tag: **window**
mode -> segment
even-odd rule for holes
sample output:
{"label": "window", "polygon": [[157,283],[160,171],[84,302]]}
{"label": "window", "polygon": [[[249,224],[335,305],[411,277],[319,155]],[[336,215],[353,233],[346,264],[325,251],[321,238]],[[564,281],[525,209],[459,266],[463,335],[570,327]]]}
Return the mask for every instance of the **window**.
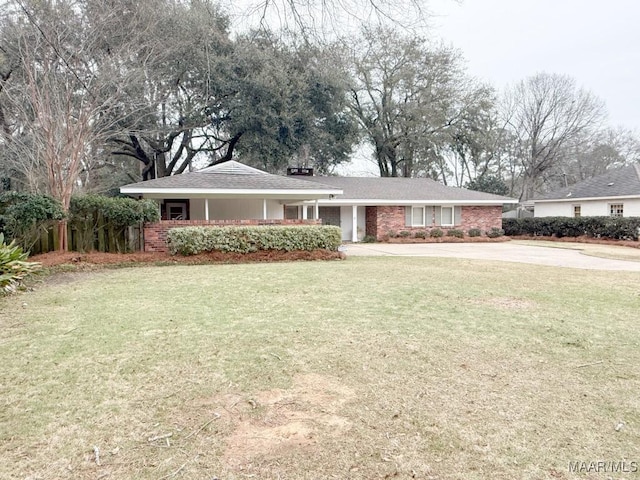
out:
{"label": "window", "polygon": [[576,218],[581,217],[581,205],[574,205],[573,208],[573,216]]}
{"label": "window", "polygon": [[424,221],[424,216],[425,208],[423,207],[412,207],[412,218],[411,225],[414,226],[424,226],[425,222]]}
{"label": "window", "polygon": [[405,206],[405,227],[430,227],[433,223],[433,206]]}
{"label": "window", "polygon": [[164,210],[163,219],[168,220],[188,220],[188,201],[181,201],[177,200],[175,201],[166,201],[164,206]]}
{"label": "window", "polygon": [[623,204],[611,204],[609,205],[610,209],[610,216],[613,217],[624,217],[623,213],[624,209],[623,208]]}
{"label": "window", "polygon": [[444,226],[453,226],[454,224],[454,207],[450,206],[445,206],[441,207],[441,225]]}

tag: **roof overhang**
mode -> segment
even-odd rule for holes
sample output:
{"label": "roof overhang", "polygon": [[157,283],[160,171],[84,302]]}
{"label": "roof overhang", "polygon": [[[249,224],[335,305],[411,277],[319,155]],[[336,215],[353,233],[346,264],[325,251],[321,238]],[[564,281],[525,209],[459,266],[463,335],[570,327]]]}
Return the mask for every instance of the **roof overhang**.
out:
{"label": "roof overhang", "polygon": [[424,199],[408,200],[404,199],[400,200],[360,199],[351,200],[347,199],[319,199],[318,204],[324,206],[375,206],[434,205],[479,206],[501,206],[505,204],[517,204],[518,200],[514,199],[498,200],[434,200]]}
{"label": "roof overhang", "polygon": [[276,199],[285,200],[289,199],[298,201],[319,199],[326,198],[332,195],[340,195],[344,192],[339,189],[225,189],[174,188],[158,188],[126,187],[120,189],[122,194],[135,195],[141,195],[145,198],[153,198],[157,199],[168,198],[247,198]]}
{"label": "roof overhang", "polygon": [[544,203],[567,202],[574,203],[578,201],[603,201],[633,199],[640,199],[640,195],[627,195],[623,196],[617,196],[595,197],[568,197],[553,199],[549,199],[533,200],[533,203]]}

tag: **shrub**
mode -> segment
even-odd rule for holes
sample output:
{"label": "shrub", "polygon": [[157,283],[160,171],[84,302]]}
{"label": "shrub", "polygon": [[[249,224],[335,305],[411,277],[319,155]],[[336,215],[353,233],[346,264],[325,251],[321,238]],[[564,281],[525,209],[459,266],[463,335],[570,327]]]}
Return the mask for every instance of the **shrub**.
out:
{"label": "shrub", "polygon": [[469,237],[479,237],[482,235],[482,231],[480,229],[476,228],[470,228],[467,233]]}
{"label": "shrub", "polygon": [[211,227],[191,227],[175,228],[168,231],[167,236],[167,241],[171,254],[193,255],[205,252],[218,251],[230,253],[248,253],[260,250],[282,250],[286,251],[301,250],[310,251],[320,249],[336,251],[341,244],[341,231],[339,227],[333,226],[273,226],[221,227],[213,226]]}
{"label": "shrub", "polygon": [[376,241],[376,237],[373,235],[365,235],[362,241],[364,243],[375,243]]}
{"label": "shrub", "polygon": [[40,264],[36,262],[27,262],[28,254],[23,252],[22,248],[16,244],[15,239],[9,244],[5,244],[4,234],[0,232],[0,292],[5,293],[10,293],[14,292],[26,275],[40,270]]}
{"label": "shrub", "polygon": [[458,238],[462,238],[464,237],[464,233],[462,230],[456,229],[451,229],[447,231],[447,236],[450,236]]}
{"label": "shrub", "polygon": [[7,237],[12,239],[25,250],[30,250],[39,237],[41,230],[46,228],[56,221],[64,218],[64,213],[61,204],[50,196],[15,192],[11,191],[0,194],[0,223],[2,227],[2,231]]}
{"label": "shrub", "polygon": [[492,227],[487,233],[488,238],[497,238],[502,236],[506,233],[501,229],[496,227]]}
{"label": "shrub", "polygon": [[439,238],[443,237],[444,233],[441,229],[437,228],[430,230],[430,237],[435,238]]}
{"label": "shrub", "polygon": [[598,216],[596,217],[539,217],[516,219],[503,219],[503,227],[506,235],[512,236],[520,235],[567,237],[587,236],[599,238],[638,240],[640,225],[640,217],[612,217]]}
{"label": "shrub", "polygon": [[414,238],[424,239],[427,238],[428,234],[428,232],[424,230],[419,230],[414,233]]}
{"label": "shrub", "polygon": [[409,231],[404,230],[399,232],[398,236],[402,238],[407,238],[411,236],[411,232]]}
{"label": "shrub", "polygon": [[389,238],[396,238],[398,235],[396,231],[394,230],[388,230],[385,236]]}
{"label": "shrub", "polygon": [[78,248],[85,251],[92,250],[96,247],[96,235],[98,243],[100,249],[100,241],[105,241],[105,232],[109,232],[108,237],[116,242],[115,248],[120,251],[124,250],[124,246],[118,245],[116,241],[127,227],[135,226],[145,222],[154,222],[159,220],[158,204],[152,200],[136,200],[126,197],[109,197],[98,195],[77,195],[72,197],[69,210],[70,220],[70,225],[79,235]]}

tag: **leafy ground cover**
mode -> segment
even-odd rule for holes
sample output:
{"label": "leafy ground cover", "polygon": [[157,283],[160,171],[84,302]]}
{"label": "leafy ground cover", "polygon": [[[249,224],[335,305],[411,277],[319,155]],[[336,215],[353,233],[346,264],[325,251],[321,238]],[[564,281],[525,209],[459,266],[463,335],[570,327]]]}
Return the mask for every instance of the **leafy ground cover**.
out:
{"label": "leafy ground cover", "polygon": [[[449,259],[376,257],[333,262],[261,263],[234,265],[184,265],[62,273],[47,278],[32,291],[0,300],[0,478],[147,479],[317,479],[321,478],[522,479],[609,478],[601,472],[571,472],[570,462],[615,462],[629,470],[640,460],[640,347],[638,274],[564,269],[526,265]],[[608,476],[634,479],[631,472]]]}

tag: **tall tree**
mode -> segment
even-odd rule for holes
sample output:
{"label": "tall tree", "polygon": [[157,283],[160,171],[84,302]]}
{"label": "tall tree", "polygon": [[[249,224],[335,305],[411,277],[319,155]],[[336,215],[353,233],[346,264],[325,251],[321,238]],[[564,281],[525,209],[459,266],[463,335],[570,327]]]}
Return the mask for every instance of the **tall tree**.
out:
{"label": "tall tree", "polygon": [[228,64],[227,86],[224,92],[224,108],[214,123],[218,130],[217,139],[223,143],[227,137],[233,141],[222,155],[214,156],[211,163],[218,163],[229,159],[235,154],[243,161],[274,172],[283,171],[290,162],[312,166],[323,172],[330,171],[333,166],[348,160],[355,137],[355,127],[347,108],[345,100],[344,80],[339,73],[332,70],[324,51],[307,45],[287,44],[270,36],[253,36],[238,38]]}
{"label": "tall tree", "polygon": [[228,31],[228,20],[215,5],[206,0],[198,0],[188,3],[171,0],[153,0],[131,4],[136,14],[120,20],[123,25],[115,24],[106,41],[119,38],[119,30],[129,31],[137,25],[127,25],[128,18],[149,18],[153,20],[140,29],[139,48],[123,59],[123,68],[138,72],[137,77],[126,86],[127,100],[123,105],[120,122],[109,139],[112,159],[124,156],[141,162],[142,179],[148,179],[181,173],[190,168],[196,155],[203,152],[214,152],[228,147],[232,140],[219,141],[212,136],[212,126],[222,109],[220,87],[225,81],[222,72],[232,49]]}
{"label": "tall tree", "polygon": [[571,149],[589,141],[601,128],[605,115],[604,103],[591,93],[577,86],[575,80],[567,76],[555,74],[540,73],[524,80],[506,91],[504,100],[503,113],[506,122],[518,140],[520,153],[518,157],[522,171],[522,190],[520,196],[521,200],[531,199],[541,187],[546,173],[560,163],[569,154]]}
{"label": "tall tree", "polygon": [[328,37],[335,38],[335,34],[342,35],[356,25],[380,23],[390,24],[407,30],[426,26],[429,18],[428,4],[420,0],[325,0],[318,2],[311,0],[253,0],[247,3],[235,4],[233,9],[241,18],[244,24],[249,24],[251,28],[270,31],[279,30],[298,33],[308,39],[323,40]]}
{"label": "tall tree", "polygon": [[[64,210],[68,209],[72,192],[77,187],[84,162],[91,145],[103,140],[112,126],[111,113],[118,109],[120,85],[128,81],[124,76],[114,74],[111,59],[113,53],[100,44],[104,23],[91,21],[85,10],[79,10],[72,2],[35,2],[16,0],[5,5],[7,13],[3,19],[1,40],[6,72],[3,76],[1,103],[2,107],[4,160],[12,163],[14,170],[21,171],[31,191],[47,193],[62,203]],[[60,249],[67,249],[65,221],[61,221],[59,228]],[[102,12],[107,17],[115,12],[107,9]],[[109,69],[112,75],[96,75]]]}
{"label": "tall tree", "polygon": [[492,91],[487,87],[475,83],[465,75],[461,57],[457,51],[443,46],[432,47],[423,39],[414,36],[404,35],[393,29],[379,27],[374,29],[365,29],[360,40],[356,42],[349,58],[353,80],[350,93],[350,106],[359,122],[363,135],[373,147],[381,176],[432,176],[447,179],[446,163],[443,156],[454,135],[461,132],[463,124],[469,123],[491,104]]}

